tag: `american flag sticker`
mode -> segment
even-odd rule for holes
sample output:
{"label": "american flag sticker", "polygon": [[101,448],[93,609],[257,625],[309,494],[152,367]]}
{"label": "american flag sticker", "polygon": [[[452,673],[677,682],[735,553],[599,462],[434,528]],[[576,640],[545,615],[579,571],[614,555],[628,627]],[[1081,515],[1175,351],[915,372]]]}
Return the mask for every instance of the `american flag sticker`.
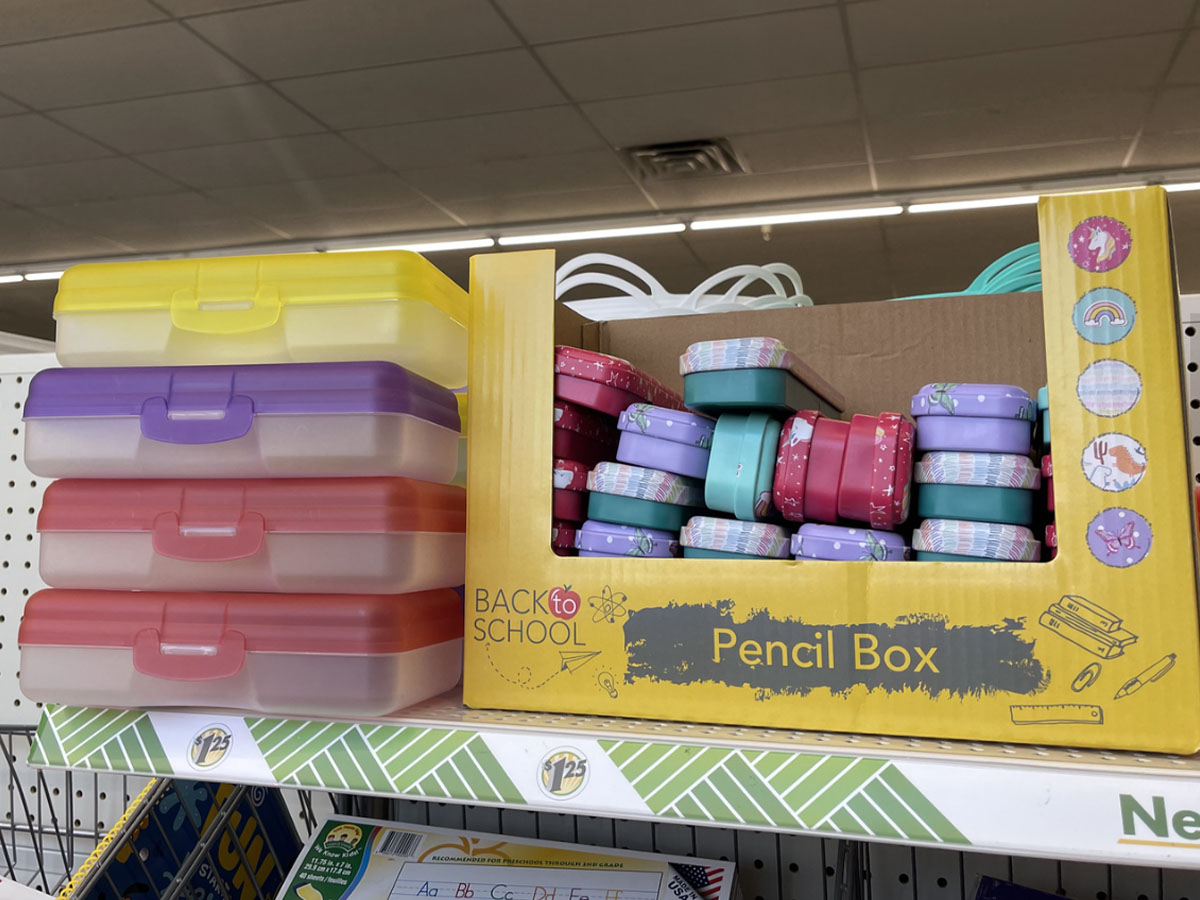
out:
{"label": "american flag sticker", "polygon": [[721,894],[725,872],[724,867],[713,867],[701,865],[673,863],[672,865],[691,886],[703,900],[718,900]]}

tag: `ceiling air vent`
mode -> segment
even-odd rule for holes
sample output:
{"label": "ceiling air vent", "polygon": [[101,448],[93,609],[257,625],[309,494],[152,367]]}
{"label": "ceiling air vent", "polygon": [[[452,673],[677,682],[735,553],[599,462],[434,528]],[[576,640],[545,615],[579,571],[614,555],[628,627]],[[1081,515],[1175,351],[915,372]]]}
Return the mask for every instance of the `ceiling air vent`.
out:
{"label": "ceiling air vent", "polygon": [[626,148],[624,152],[641,179],[650,182],[721,176],[745,172],[726,138],[668,143]]}

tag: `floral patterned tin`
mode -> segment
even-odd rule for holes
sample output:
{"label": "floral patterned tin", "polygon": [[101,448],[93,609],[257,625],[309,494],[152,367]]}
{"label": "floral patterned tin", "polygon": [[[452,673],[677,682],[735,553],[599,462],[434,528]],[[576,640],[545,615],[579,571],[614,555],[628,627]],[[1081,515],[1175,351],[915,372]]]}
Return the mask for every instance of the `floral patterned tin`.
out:
{"label": "floral patterned tin", "polygon": [[681,531],[680,542],[683,546],[685,557],[703,558],[787,559],[789,547],[789,534],[784,528],[770,524],[699,516],[690,519]]}
{"label": "floral patterned tin", "polygon": [[627,526],[589,520],[585,522],[576,534],[575,543],[581,557],[625,557],[668,558],[678,556],[680,552],[678,533],[660,530]]}
{"label": "floral patterned tin", "polygon": [[716,422],[710,418],[692,413],[637,403],[622,412],[617,423],[621,435],[616,457],[621,462],[654,468],[694,478],[705,478]]}
{"label": "floral patterned tin", "polygon": [[809,523],[802,526],[791,540],[791,553],[797,559],[811,559],[853,561],[902,561],[910,558],[910,552],[902,537],[892,532]]}

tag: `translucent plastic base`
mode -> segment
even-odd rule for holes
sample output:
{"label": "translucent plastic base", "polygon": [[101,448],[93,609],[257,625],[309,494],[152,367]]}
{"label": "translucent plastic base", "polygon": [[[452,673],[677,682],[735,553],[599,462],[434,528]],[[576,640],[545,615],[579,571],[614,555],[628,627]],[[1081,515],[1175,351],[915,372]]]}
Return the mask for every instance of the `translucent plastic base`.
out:
{"label": "translucent plastic base", "polygon": [[449,388],[466,385],[467,329],[426,302],[394,301],[312,305],[288,305],[273,326],[239,333],[211,333],[181,329],[173,325],[170,309],[57,314],[56,355],[63,366],[151,366],[378,360],[391,361]]}
{"label": "translucent plastic base", "polygon": [[25,462],[35,474],[48,477],[184,477],[188,478],[271,477],[405,476],[424,481],[448,483],[457,475],[459,433],[414,416],[390,413],[257,415],[249,431],[241,438],[209,444],[177,444],[151,440],[142,434],[139,416],[39,418],[26,419]]}
{"label": "translucent plastic base", "polygon": [[154,677],[135,671],[131,648],[29,646],[22,648],[20,682],[23,693],[33,701],[111,707],[207,707],[230,708],[280,715],[362,717],[383,716],[450,690],[461,678],[462,640],[457,639],[402,653],[358,656],[248,652],[242,670],[232,677],[205,681],[178,681]]}
{"label": "translucent plastic base", "polygon": [[40,578],[55,588],[118,590],[394,594],[457,586],[465,581],[465,533],[412,532],[328,534],[266,534],[262,550],[244,559],[214,562],[186,561],[156,554],[151,532],[42,532],[40,542]]}

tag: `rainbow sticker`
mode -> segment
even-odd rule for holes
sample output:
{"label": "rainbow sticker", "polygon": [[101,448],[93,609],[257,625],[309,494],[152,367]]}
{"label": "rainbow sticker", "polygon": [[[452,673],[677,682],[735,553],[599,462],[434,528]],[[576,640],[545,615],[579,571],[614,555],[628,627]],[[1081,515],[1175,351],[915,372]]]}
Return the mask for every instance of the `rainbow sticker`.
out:
{"label": "rainbow sticker", "polygon": [[1114,288],[1100,287],[1086,292],[1076,303],[1073,313],[1074,326],[1081,337],[1091,343],[1106,345],[1115,343],[1126,337],[1133,328],[1136,317],[1135,304],[1127,294]]}

